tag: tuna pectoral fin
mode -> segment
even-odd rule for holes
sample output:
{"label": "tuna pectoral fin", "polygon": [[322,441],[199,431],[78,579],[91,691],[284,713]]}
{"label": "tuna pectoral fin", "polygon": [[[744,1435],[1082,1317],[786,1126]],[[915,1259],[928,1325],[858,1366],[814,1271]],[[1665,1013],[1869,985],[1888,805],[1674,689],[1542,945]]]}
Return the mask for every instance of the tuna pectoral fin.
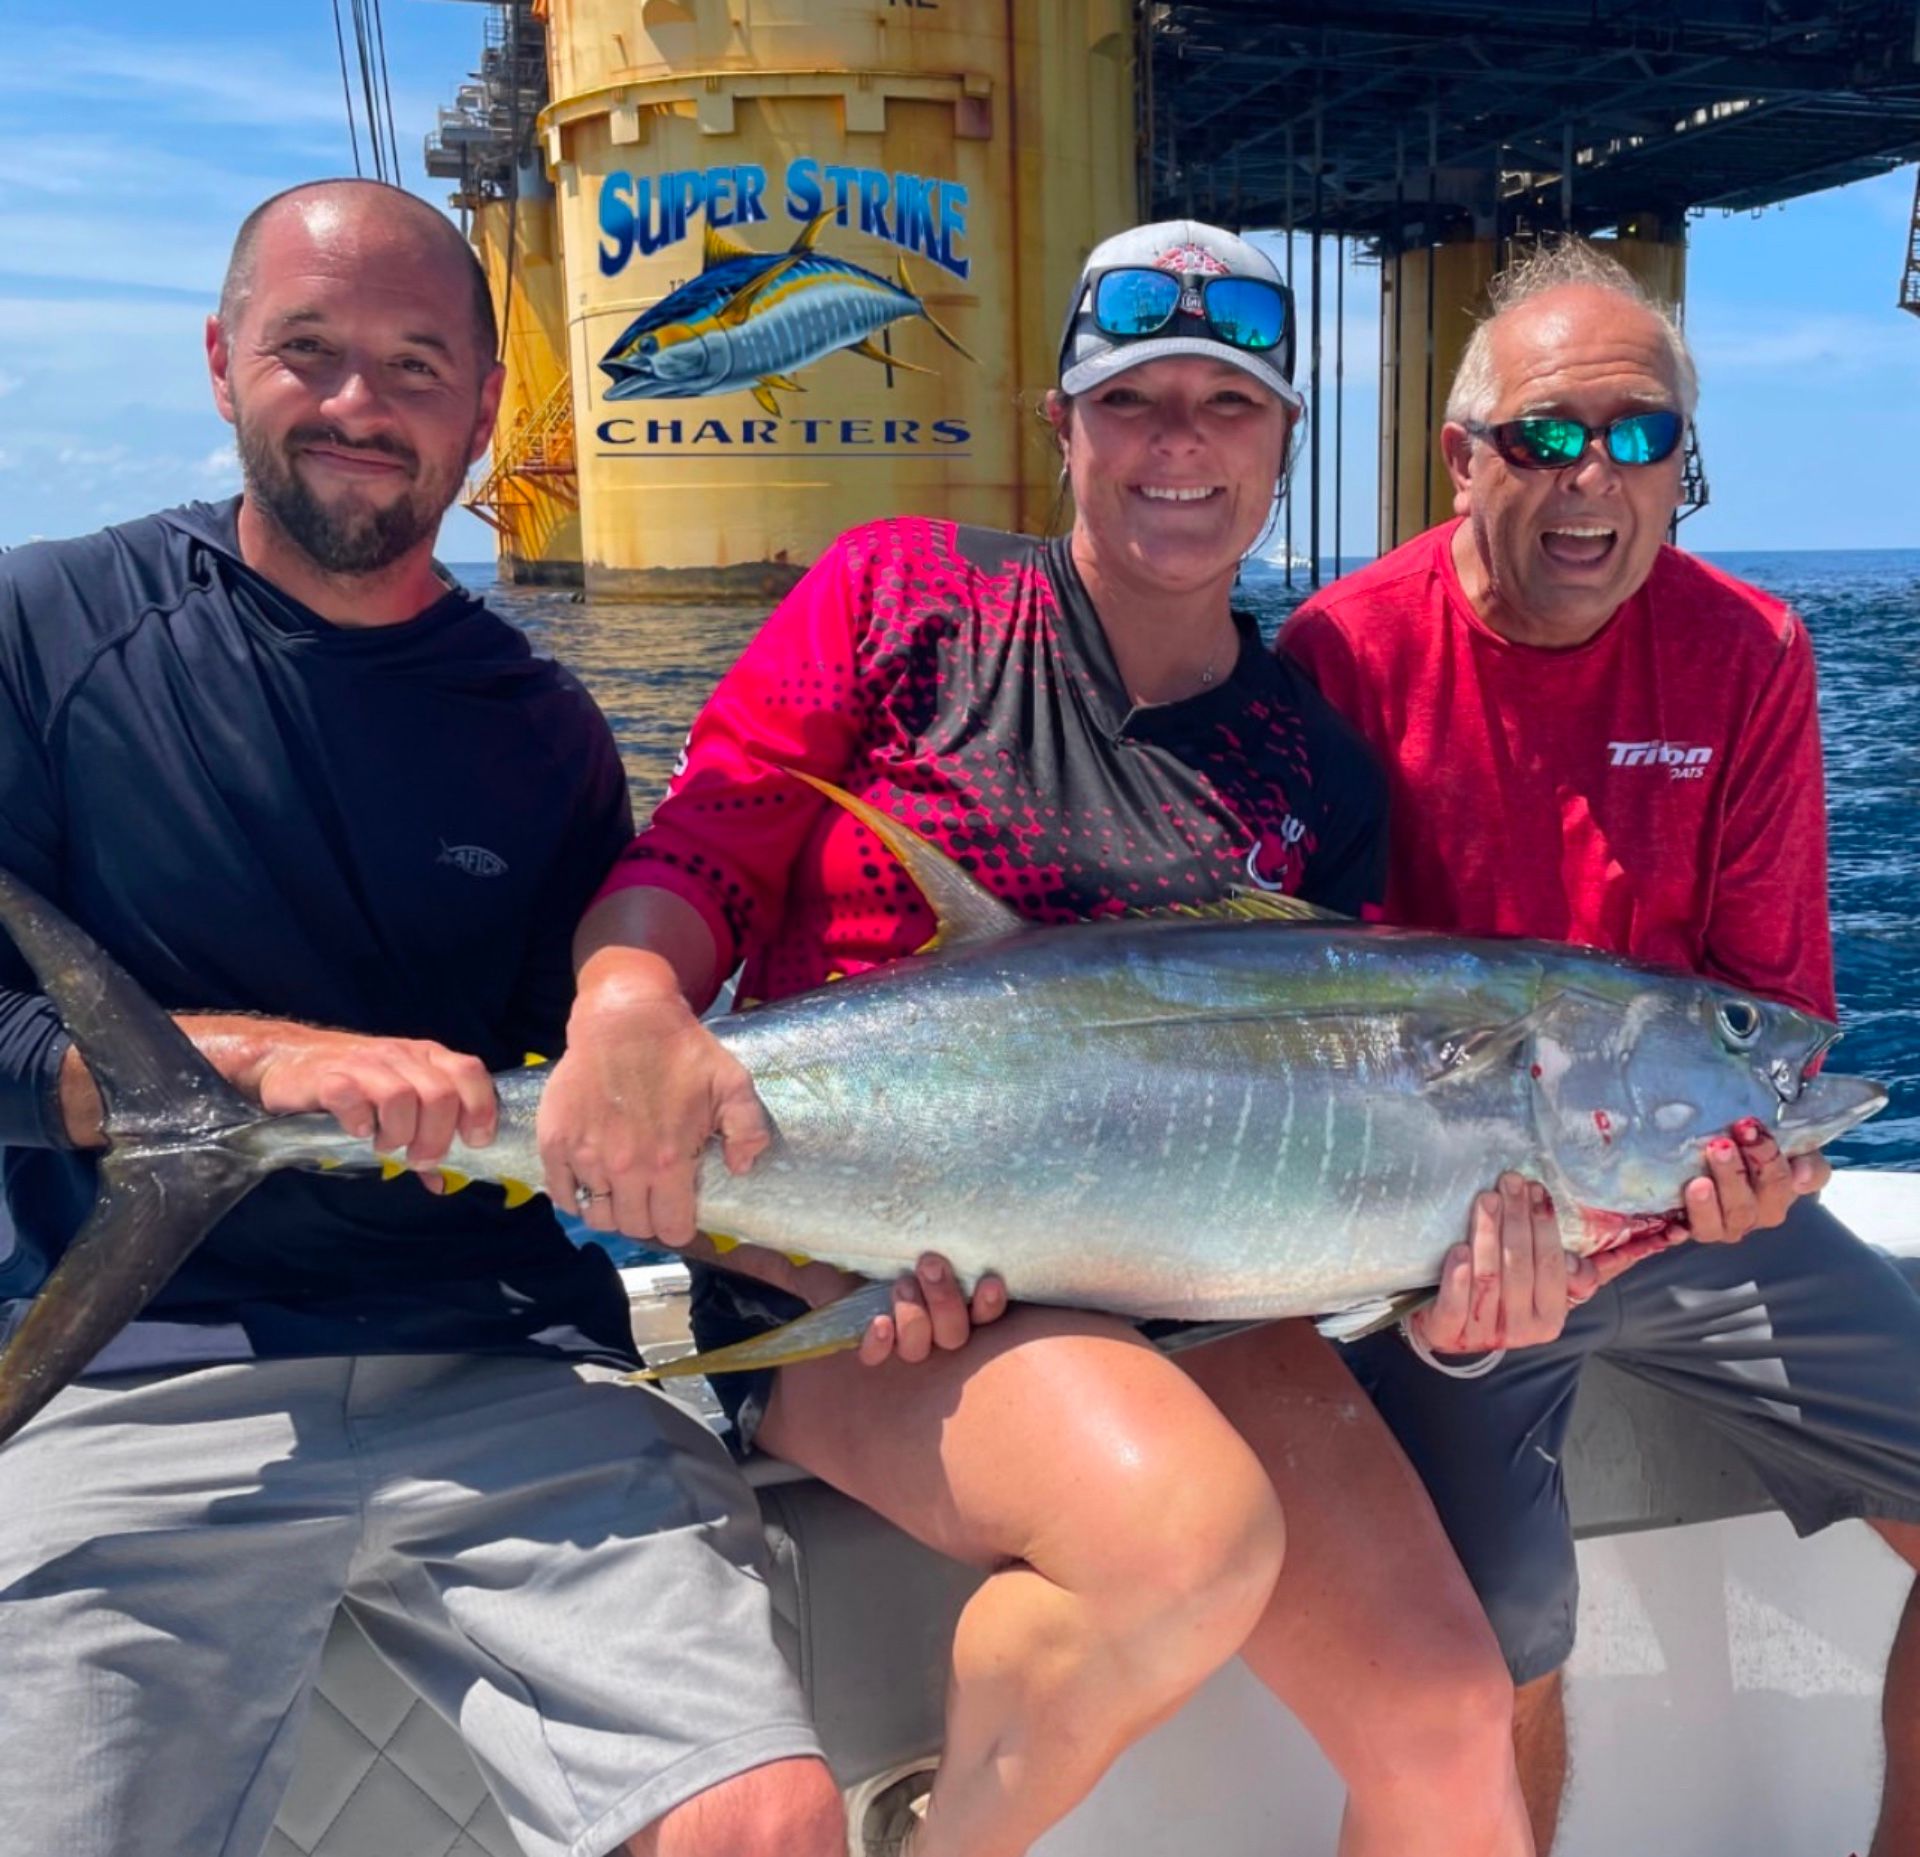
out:
{"label": "tuna pectoral fin", "polygon": [[204,1147],[150,1152],[109,1152],[102,1161],[94,1210],[34,1300],[0,1357],[0,1445],[7,1441],[85,1368],[127,1323],[134,1319],[216,1222],[262,1176],[262,1163],[221,1149]]}
{"label": "tuna pectoral fin", "polygon": [[1421,1047],[1427,1085],[1467,1081],[1512,1061],[1551,1014],[1557,999],[1548,1001],[1511,1020],[1490,1025],[1448,1024],[1433,1027],[1422,1036]]}
{"label": "tuna pectoral fin", "polygon": [[748,1340],[709,1352],[691,1355],[641,1371],[635,1378],[650,1380],[768,1368],[822,1358],[857,1346],[873,1318],[892,1313],[894,1289],[892,1282],[875,1282],[864,1286],[789,1323]]}
{"label": "tuna pectoral fin", "polygon": [[1370,1299],[1316,1319],[1315,1328],[1326,1339],[1345,1344],[1358,1341],[1392,1327],[1435,1300],[1437,1286],[1403,1292],[1395,1296]]}

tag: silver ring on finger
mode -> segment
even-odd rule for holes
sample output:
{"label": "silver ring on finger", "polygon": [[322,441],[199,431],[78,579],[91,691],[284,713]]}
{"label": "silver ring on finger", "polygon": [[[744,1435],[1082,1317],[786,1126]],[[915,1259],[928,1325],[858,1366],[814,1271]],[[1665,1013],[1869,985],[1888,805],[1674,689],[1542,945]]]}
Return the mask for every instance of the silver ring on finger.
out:
{"label": "silver ring on finger", "polygon": [[592,1189],[583,1183],[576,1186],[574,1197],[576,1205],[581,1212],[585,1213],[595,1201],[612,1199],[611,1189]]}

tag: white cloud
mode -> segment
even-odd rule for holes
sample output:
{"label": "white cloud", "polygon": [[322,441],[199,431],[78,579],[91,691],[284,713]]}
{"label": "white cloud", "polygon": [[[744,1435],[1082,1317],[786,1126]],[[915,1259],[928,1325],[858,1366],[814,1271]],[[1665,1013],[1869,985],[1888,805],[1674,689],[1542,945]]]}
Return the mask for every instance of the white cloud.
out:
{"label": "white cloud", "polygon": [[[111,102],[154,117],[184,119],[202,127],[221,125],[291,131],[322,125],[344,131],[344,108],[331,32],[322,30],[323,13],[312,10],[311,58],[298,59],[280,45],[229,39],[156,41],[71,27],[48,27],[21,20],[9,23],[8,94],[13,108],[32,98]],[[394,97],[396,119],[431,121],[432,101],[401,92]]]}
{"label": "white cloud", "polygon": [[197,475],[206,483],[217,488],[233,488],[239,485],[241,478],[239,459],[232,445],[227,444],[215,448],[202,459],[197,468]]}

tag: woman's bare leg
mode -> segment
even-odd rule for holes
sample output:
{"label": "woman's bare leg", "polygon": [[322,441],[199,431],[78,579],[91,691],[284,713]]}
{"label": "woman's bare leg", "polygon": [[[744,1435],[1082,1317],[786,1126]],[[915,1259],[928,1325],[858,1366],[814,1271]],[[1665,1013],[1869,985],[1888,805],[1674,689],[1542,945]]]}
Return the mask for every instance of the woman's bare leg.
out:
{"label": "woman's bare leg", "polygon": [[1511,1748],[1513,1689],[1495,1640],[1417,1476],[1331,1347],[1302,1322],[1250,1331],[1178,1356],[1179,1363],[1246,1437],[1267,1469],[1289,1517],[1288,1554],[1269,1606],[1242,1651],[1250,1667],[1307,1726],[1349,1786],[1340,1857],[1530,1857],[1533,1847]]}
{"label": "woman's bare leg", "polygon": [[945,1752],[915,1857],[1018,1857],[1089,1790],[1118,1752],[1232,1657],[1264,1611],[1283,1555],[1284,1528],[1272,1485],[1253,1453],[1190,1379],[1121,1324],[1104,1317],[1017,1307],[955,1352],[873,1368],[845,1356],[782,1370],[760,1437],[765,1449],[818,1475],[945,1554],[994,1570],[966,1607],[956,1633]]}

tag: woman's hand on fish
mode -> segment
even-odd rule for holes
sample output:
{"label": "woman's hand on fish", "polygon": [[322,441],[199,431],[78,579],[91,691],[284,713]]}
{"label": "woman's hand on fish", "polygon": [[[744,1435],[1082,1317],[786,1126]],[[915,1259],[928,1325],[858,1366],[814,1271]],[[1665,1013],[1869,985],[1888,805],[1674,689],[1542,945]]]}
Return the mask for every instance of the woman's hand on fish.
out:
{"label": "woman's hand on fish", "polygon": [[640,950],[620,950],[616,959],[598,955],[599,972],[585,972],[568,1027],[568,1045],[541,1100],[536,1131],[549,1194],[561,1207],[576,1209],[591,1228],[682,1249],[695,1237],[695,1177],[701,1151],[717,1133],[729,1171],[743,1174],[771,1141],[766,1116],[745,1069],[698,1019],[665,962]]}
{"label": "woman's hand on fish", "polygon": [[1470,1215],[1468,1241],[1452,1249],[1445,1260],[1435,1302],[1410,1318],[1422,1341],[1436,1353],[1464,1355],[1543,1344],[1560,1336],[1570,1308],[1587,1299],[1600,1285],[1594,1262],[1571,1256],[1563,1246],[1551,1199],[1541,1185],[1509,1172],[1501,1176],[1497,1190],[1478,1195]]}
{"label": "woman's hand on fish", "polygon": [[875,1366],[894,1358],[911,1364],[925,1361],[935,1350],[952,1351],[964,1345],[975,1328],[995,1321],[1006,1311],[1008,1300],[1003,1282],[995,1274],[982,1275],[970,1299],[963,1294],[945,1257],[927,1252],[918,1259],[914,1269],[896,1278],[892,1316],[878,1316],[868,1325],[857,1356],[864,1365]]}
{"label": "woman's hand on fish", "polygon": [[1688,1183],[1683,1195],[1683,1224],[1687,1235],[1701,1243],[1735,1243],[1753,1232],[1781,1225],[1799,1196],[1818,1192],[1832,1176],[1831,1165],[1818,1153],[1790,1159],[1782,1154],[1772,1134],[1751,1118],[1734,1125],[1728,1134],[1705,1144],[1706,1173]]}

